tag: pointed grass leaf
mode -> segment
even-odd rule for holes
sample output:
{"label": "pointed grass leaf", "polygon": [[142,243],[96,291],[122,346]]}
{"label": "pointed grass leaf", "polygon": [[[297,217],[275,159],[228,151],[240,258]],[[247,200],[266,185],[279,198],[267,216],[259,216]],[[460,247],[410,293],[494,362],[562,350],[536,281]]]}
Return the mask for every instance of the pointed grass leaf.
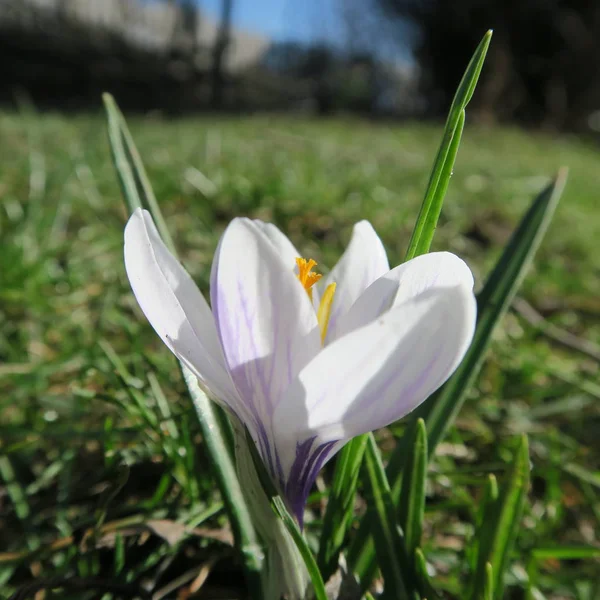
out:
{"label": "pointed grass leaf", "polygon": [[479,550],[478,545],[480,538],[480,533],[485,524],[491,516],[493,510],[498,497],[498,486],[496,478],[493,474],[489,474],[486,483],[482,496],[478,503],[478,507],[475,525],[475,533],[471,543],[466,552],[467,558],[471,571],[475,572]]}
{"label": "pointed grass leaf", "polygon": [[134,212],[135,209],[144,207],[142,201],[132,167],[132,161],[125,142],[122,129],[122,115],[113,98],[110,94],[104,94],[103,99],[107,116],[108,123],[107,124],[110,148],[112,157],[117,173],[122,192],[130,214]]}
{"label": "pointed grass leaf", "polygon": [[427,567],[427,562],[424,554],[421,548],[416,548],[414,555],[415,570],[417,581],[421,596],[425,600],[438,600],[440,596],[433,586]]}
{"label": "pointed grass leaf", "polygon": [[421,234],[417,243],[413,246],[409,246],[405,260],[409,260],[419,255],[427,253],[431,246],[441,212],[444,200],[453,172],[454,166],[460,143],[465,122],[465,112],[463,109],[459,114],[457,123],[449,145],[445,160],[440,169],[440,173],[436,189],[428,211],[421,216],[421,212],[418,217],[419,221],[423,220],[423,225],[421,229]]}
{"label": "pointed grass leaf", "polygon": [[385,597],[400,600],[406,600],[410,598],[406,585],[411,579],[410,570],[402,533],[396,518],[396,511],[377,445],[373,436],[369,436],[365,454],[366,484],[367,504],[372,515],[374,545],[379,565],[385,584]]}
{"label": "pointed grass leaf", "polygon": [[[217,415],[218,410],[199,387],[196,377],[180,362],[180,368],[198,417],[205,443],[214,466],[214,471],[230,520],[237,548],[240,552],[250,593],[257,600],[263,598],[261,577],[262,561],[262,553],[240,485],[232,459]],[[114,99],[110,94],[104,94],[103,98],[108,120],[108,133],[111,152],[126,204],[130,214],[137,208],[142,207],[149,211],[164,242],[172,253],[177,257],[177,253],[154,194],[141,159],[125,120]]]}
{"label": "pointed grass leaf", "polygon": [[304,561],[312,583],[313,587],[314,596],[316,600],[327,600],[327,595],[324,582],[315,559],[309,547],[296,522],[287,510],[281,496],[274,496],[272,499],[272,504],[276,513],[283,522],[294,541]]}
{"label": "pointed grass leaf", "polygon": [[483,593],[482,599],[486,600],[494,600],[494,586],[493,569],[492,564],[488,562],[485,566],[485,581]]}
{"label": "pointed grass leaf", "polygon": [[119,531],[115,535],[114,549],[113,562],[113,571],[115,576],[118,576],[123,570],[126,564],[125,549],[125,543],[123,535]]}
{"label": "pointed grass leaf", "polygon": [[[472,596],[472,600],[487,598],[486,590],[493,589],[493,599],[500,600],[503,596],[503,583],[504,575],[509,563],[510,554],[518,533],[529,486],[530,472],[530,465],[528,443],[527,437],[523,435],[520,440],[512,466],[503,484],[497,499],[486,512],[485,519],[478,533],[478,554]],[[489,568],[493,574],[490,582]]]}
{"label": "pointed grass leaf", "polygon": [[180,364],[184,379],[199,420],[203,438],[214,467],[213,471],[217,479],[230,520],[236,546],[242,557],[246,578],[252,597],[256,600],[261,599],[262,589],[261,571],[262,567],[263,555],[237,475],[236,470],[212,403],[200,387],[194,374],[182,364]]}
{"label": "pointed grass leaf", "polygon": [[404,542],[408,556],[412,556],[420,544],[423,522],[425,503],[425,489],[428,459],[427,446],[427,433],[424,419],[419,419],[411,425],[411,431],[407,434],[411,437],[410,449],[411,447],[410,457],[407,461],[403,476],[399,505],[398,522],[404,533]]}
{"label": "pointed grass leaf", "polygon": [[[450,108],[441,143],[436,156],[423,201],[414,227],[405,258],[407,261],[418,255],[428,252],[433,238],[454,165],[465,121],[465,108],[472,97],[491,41],[492,31],[488,30],[482,39],[469,63],[458,88]],[[360,580],[370,581],[375,572],[373,546],[365,539],[369,528],[365,519],[350,551],[350,566]],[[393,482],[395,498],[397,497],[400,487],[399,479]],[[397,470],[391,463],[392,471]],[[363,585],[363,592],[367,589]]]}
{"label": "pointed grass leaf", "polygon": [[428,252],[440,214],[444,198],[452,172],[465,120],[465,109],[472,96],[481,72],[492,35],[491,29],[485,35],[476,50],[467,68],[459,85],[451,106],[442,137],[440,147],[436,156],[426,191],[409,244],[405,260],[410,260],[416,256]]}
{"label": "pointed grass leaf", "polygon": [[561,171],[555,180],[546,187],[537,197],[513,234],[500,258],[477,298],[478,308],[478,317],[476,330],[471,346],[458,369],[445,385],[416,411],[416,415],[424,418],[427,426],[430,455],[456,417],[465,399],[465,393],[471,386],[480,370],[494,328],[509,306],[546,231],[563,190],[566,178],[566,171]]}
{"label": "pointed grass leaf", "polygon": [[[421,405],[413,414],[413,418],[424,418],[427,427],[428,437],[428,450],[430,457],[448,428],[454,421],[465,399],[468,391],[478,375],[495,326],[506,312],[524,276],[547,229],[566,183],[567,169],[561,169],[557,176],[535,199],[512,236],[478,296],[478,319],[475,333],[471,346],[457,370],[438,392]],[[348,551],[348,561],[351,569],[358,579],[363,590],[368,587],[376,571],[375,551],[372,542],[368,540],[372,523],[365,517]],[[391,486],[394,502],[398,502],[405,459],[409,450],[407,438],[402,438],[390,458],[386,471]]]}
{"label": "pointed grass leaf", "polygon": [[333,481],[329,493],[319,546],[318,563],[323,577],[326,582],[337,569],[339,556],[354,514],[354,506],[360,470],[367,442],[367,435],[361,435],[353,439],[345,445],[337,458]]}
{"label": "pointed grass leaf", "polygon": [[4,455],[0,457],[0,477],[4,484],[8,496],[12,502],[15,508],[15,512],[17,516],[21,521],[25,521],[30,517],[31,513],[30,507],[27,500],[27,494],[13,467],[8,455]]}
{"label": "pointed grass leaf", "polygon": [[151,214],[162,239],[171,252],[175,252],[175,247],[159,207],[139,153],[127,125],[124,117],[114,99],[110,94],[104,93],[103,99],[108,119],[108,128],[111,151],[122,189],[130,214],[138,207],[146,208]]}

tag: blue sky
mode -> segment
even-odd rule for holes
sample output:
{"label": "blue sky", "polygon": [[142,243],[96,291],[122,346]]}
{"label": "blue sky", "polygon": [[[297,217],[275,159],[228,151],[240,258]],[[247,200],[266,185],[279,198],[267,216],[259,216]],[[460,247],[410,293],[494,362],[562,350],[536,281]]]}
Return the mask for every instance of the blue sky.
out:
{"label": "blue sky", "polygon": [[[333,14],[333,0],[233,0],[233,21],[235,25],[241,28],[266,34],[273,39],[291,39],[307,41],[317,38],[331,37],[334,33],[335,21]],[[221,6],[221,0],[197,0],[200,7],[212,16],[218,17]]]}
{"label": "blue sky", "polygon": [[[335,45],[347,46],[349,31],[344,24],[343,10],[345,0],[233,0],[233,22],[236,27],[267,35],[271,40],[300,41],[305,42],[326,41]],[[411,28],[407,27],[395,31],[392,37],[381,34],[378,44],[372,47],[380,57],[393,61],[399,60],[410,63],[414,63],[408,42]],[[196,0],[202,11],[218,20],[220,13],[222,0]],[[373,24],[367,19],[365,32],[373,31]],[[364,16],[359,12],[359,24]]]}

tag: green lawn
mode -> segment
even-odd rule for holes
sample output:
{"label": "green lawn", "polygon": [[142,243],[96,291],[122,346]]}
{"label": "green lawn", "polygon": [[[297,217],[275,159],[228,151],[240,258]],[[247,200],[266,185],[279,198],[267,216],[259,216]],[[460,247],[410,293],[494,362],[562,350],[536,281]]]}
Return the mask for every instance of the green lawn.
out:
{"label": "green lawn", "polygon": [[[225,515],[202,446],[192,408],[172,358],[141,315],[130,293],[122,262],[122,234],[126,216],[109,153],[103,117],[1,114],[0,122],[0,599],[33,580],[68,577],[153,590],[156,598],[176,598],[175,582],[188,591],[203,567],[209,574],[201,598],[238,598],[243,581],[230,546]],[[502,323],[478,383],[430,469],[424,548],[438,579],[452,596],[465,576],[455,567],[473,530],[478,503],[488,472],[501,477],[520,431],[531,437],[532,486],[515,553],[507,597],[522,598],[529,569],[546,598],[597,598],[599,558],[560,560],[546,547],[600,547],[600,384],[598,373],[600,334],[600,148],[572,138],[507,129],[466,128],[433,248],[455,251],[472,266],[479,287],[527,205],[561,165],[571,168],[566,193],[520,295],[545,317],[544,328],[570,334],[578,350],[560,345],[512,311]],[[303,252],[326,270],[343,250],[353,222],[367,217],[380,233],[393,265],[403,256],[441,134],[441,127],[418,124],[375,124],[352,120],[316,121],[261,117],[240,119],[130,120],[130,125],[184,264],[206,291],[212,253],[228,220],[242,214],[276,222]],[[320,497],[314,494],[307,532],[319,529]],[[53,598],[102,598],[89,589],[62,591]],[[393,428],[378,435],[384,450],[393,447]]]}

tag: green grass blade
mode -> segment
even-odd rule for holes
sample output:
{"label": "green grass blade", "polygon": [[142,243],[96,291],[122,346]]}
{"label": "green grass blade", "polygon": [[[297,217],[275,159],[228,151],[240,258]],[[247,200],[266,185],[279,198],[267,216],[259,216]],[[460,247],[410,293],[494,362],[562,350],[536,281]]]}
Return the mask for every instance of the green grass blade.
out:
{"label": "green grass blade", "polygon": [[[448,427],[453,423],[466,397],[466,393],[475,380],[482,365],[485,352],[490,342],[493,330],[508,308],[546,231],[565,185],[567,170],[561,170],[555,180],[537,196],[514,233],[478,297],[478,321],[473,341],[470,348],[458,369],[445,385],[416,411],[413,418],[424,418],[427,427],[429,456],[433,453]],[[368,586],[376,570],[374,547],[367,539],[372,525],[369,519],[365,518],[351,546],[348,556],[349,565],[360,581],[363,590]],[[386,470],[394,499],[398,501],[405,458],[409,449],[407,441],[404,437],[398,444],[391,457]]]}
{"label": "green grass blade", "polygon": [[[180,363],[181,370],[199,419],[204,441],[207,447],[230,520],[237,548],[241,554],[248,584],[252,597],[258,599],[262,598],[262,553],[226,442],[217,414],[217,409],[199,387],[196,378],[184,365]],[[108,129],[111,152],[127,206],[130,213],[139,207],[148,209],[164,242],[176,257],[176,250],[165,223],[135,144],[128,129],[124,118],[112,96],[106,93],[103,97],[108,119]]]}
{"label": "green grass blade", "polygon": [[112,156],[115,164],[124,196],[130,213],[139,207],[145,208],[151,212],[153,219],[163,241],[171,251],[175,254],[175,247],[161,212],[140,156],[124,118],[113,97],[105,92],[103,99],[107,115],[109,138]]}
{"label": "green grass blade", "polygon": [[129,211],[129,213],[134,213],[135,209],[143,207],[142,200],[138,188],[132,167],[132,162],[125,143],[122,126],[122,116],[112,96],[108,94],[104,94],[103,99],[107,115],[107,123],[109,142],[112,157],[116,170],[123,195]]}
{"label": "green grass blade", "polygon": [[455,419],[464,401],[466,392],[474,382],[480,369],[495,326],[507,310],[518,288],[547,229],[563,190],[566,179],[566,171],[561,171],[555,180],[544,189],[534,201],[511,238],[478,297],[478,321],[472,344],[457,371],[441,390],[418,409],[416,415],[424,418],[427,426],[430,455]]}
{"label": "green grass blade", "polygon": [[475,526],[475,534],[471,543],[467,550],[467,560],[472,572],[476,572],[477,563],[477,559],[479,552],[478,544],[480,539],[480,532],[486,522],[491,516],[491,511],[493,510],[498,498],[498,487],[496,478],[493,474],[489,474],[487,479],[485,488],[482,496],[479,502]]}
{"label": "green grass blade", "polygon": [[[503,578],[519,528],[529,486],[530,470],[529,454],[527,437],[523,434],[516,452],[514,462],[498,498],[480,530],[478,544],[479,548],[476,572],[475,571],[472,599],[487,598],[485,590],[493,589],[493,597],[498,600],[503,597]],[[490,586],[487,564],[491,565],[493,575]]]}
{"label": "green grass blade", "polygon": [[401,600],[409,598],[406,587],[409,571],[402,533],[396,518],[396,512],[380,454],[373,436],[369,436],[365,456],[365,464],[367,475],[367,504],[373,515],[373,531],[374,543],[379,565],[385,584],[385,597]]}
{"label": "green grass blade", "polygon": [[489,474],[487,479],[486,486],[483,497],[480,502],[480,506],[477,523],[478,528],[484,523],[486,519],[488,507],[496,502],[499,494],[497,480],[494,474]]}
{"label": "green grass blade", "polygon": [[275,512],[282,520],[293,539],[306,565],[311,581],[313,588],[314,596],[316,600],[327,600],[327,595],[324,583],[316,561],[305,539],[292,516],[288,512],[283,501],[280,496],[273,496],[271,499]]}
{"label": "green grass blade", "polygon": [[427,564],[425,556],[421,548],[416,548],[414,555],[416,577],[417,577],[418,584],[422,597],[428,600],[435,600],[441,597],[434,588],[427,569]]}
{"label": "green grass blade", "polygon": [[[537,588],[539,575],[538,563],[549,560],[570,560],[579,561],[589,559],[600,559],[600,548],[592,546],[582,546],[558,546],[538,547],[532,550],[529,559],[527,566],[527,573],[528,577],[527,588],[527,598],[536,598],[541,594]],[[594,590],[588,597],[595,599],[600,597]]]}
{"label": "green grass blade", "polygon": [[113,571],[115,576],[118,576],[124,569],[126,565],[126,557],[125,544],[123,536],[120,532],[117,532],[115,536],[114,550],[113,563]]}
{"label": "green grass blade", "polygon": [[398,522],[404,533],[405,548],[408,556],[413,556],[416,549],[420,545],[425,505],[425,490],[428,458],[427,445],[427,433],[424,419],[418,419],[411,427],[409,434],[411,439],[411,455],[406,465],[403,477],[399,506]]}
{"label": "green grass blade", "polygon": [[4,483],[8,496],[12,501],[15,508],[16,515],[21,521],[25,521],[30,517],[31,511],[27,499],[26,493],[14,470],[12,463],[6,454],[0,457],[0,477]]}
{"label": "green grass blade", "polygon": [[423,219],[423,226],[418,242],[413,247],[409,246],[405,260],[409,260],[414,257],[428,252],[431,246],[441,212],[444,199],[450,182],[464,127],[465,121],[465,111],[463,110],[459,113],[459,117],[448,150],[445,160],[441,168],[438,184],[432,201],[430,210],[422,217],[420,212],[418,219]]}
{"label": "green grass blade", "polygon": [[593,546],[585,546],[557,546],[539,547],[532,550],[532,557],[538,560],[547,560],[551,559],[562,560],[578,560],[600,558],[600,548]]}
{"label": "green grass blade", "polygon": [[488,562],[485,566],[485,580],[483,592],[483,596],[482,596],[484,600],[494,600],[494,586],[493,569],[492,564]]}
{"label": "green grass blade", "polygon": [[476,50],[459,85],[451,106],[438,152],[436,156],[425,195],[409,244],[406,256],[406,261],[428,251],[436,228],[456,156],[465,120],[465,108],[472,96],[484,63],[485,57],[493,34],[490,29],[485,35]]}
{"label": "green grass blade", "polygon": [[216,477],[230,521],[237,548],[242,557],[247,581],[253,598],[257,599],[261,598],[262,590],[262,584],[261,575],[263,554],[239,482],[234,464],[230,454],[214,408],[213,404],[199,386],[196,376],[184,366],[180,364],[183,376],[198,416],[204,441],[214,467],[213,471]]}
{"label": "green grass blade", "polygon": [[[439,150],[436,156],[426,191],[407,250],[405,260],[409,260],[428,251],[436,229],[444,198],[448,187],[464,126],[465,118],[465,108],[472,96],[478,80],[492,36],[491,29],[485,35],[476,50],[459,85],[450,109]],[[356,542],[351,549],[350,562],[359,578],[370,580],[375,571],[373,564],[374,551],[372,546],[364,539],[368,529],[364,523]],[[394,486],[399,490],[399,485]]]}
{"label": "green grass blade", "polygon": [[335,472],[328,499],[320,541],[319,552],[317,561],[325,581],[337,570],[339,556],[345,540],[347,532],[353,518],[354,506],[360,470],[367,442],[367,434],[355,438],[348,442],[341,451],[336,462]]}

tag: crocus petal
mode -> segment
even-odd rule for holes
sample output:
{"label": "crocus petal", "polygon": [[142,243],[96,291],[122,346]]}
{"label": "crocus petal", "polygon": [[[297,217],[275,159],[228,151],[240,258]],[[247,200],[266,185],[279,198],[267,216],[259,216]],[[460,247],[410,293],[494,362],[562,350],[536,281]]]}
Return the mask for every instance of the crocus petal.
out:
{"label": "crocus petal", "polygon": [[355,224],[351,239],[344,253],[332,270],[319,284],[319,289],[324,290],[330,283],[335,282],[337,287],[332,306],[328,329],[327,342],[331,342],[339,336],[338,327],[338,321],[342,315],[346,313],[368,286],[384,274],[389,271],[389,265],[385,249],[380,239],[370,223],[364,220]]}
{"label": "crocus petal", "polygon": [[419,256],[389,271],[370,285],[358,299],[346,314],[341,316],[338,323],[338,337],[373,321],[388,310],[422,294],[429,289],[462,286],[466,289],[473,289],[473,277],[469,268],[463,260],[450,252],[437,252]]}
{"label": "crocus petal", "polygon": [[418,406],[451,375],[464,355],[474,332],[476,305],[471,286],[460,283],[453,287],[433,287],[395,307],[372,322],[340,338],[328,346],[302,370],[275,412],[273,424],[284,473],[291,473],[305,442],[311,439],[311,447],[317,449],[387,425],[401,418]]}
{"label": "crocus petal", "polygon": [[138,208],[130,218],[125,229],[125,239],[124,254],[126,271],[132,288],[139,305],[152,326],[170,350],[194,372],[204,386],[218,399],[226,403],[232,410],[237,411],[239,403],[237,392],[228,374],[211,311],[206,301],[189,275],[164,245],[148,212]]}
{"label": "crocus petal", "polygon": [[211,293],[212,307],[229,371],[240,394],[255,419],[254,428],[259,434],[257,445],[272,474],[278,477],[277,459],[271,446],[270,424],[273,412],[290,383],[320,348],[320,340],[316,316],[308,295],[294,274],[294,264],[285,265],[272,242],[264,233],[263,229],[250,220],[237,218],[233,220],[224,233],[219,246],[211,277]]}
{"label": "crocus petal", "polygon": [[286,235],[278,229],[275,225],[258,220],[253,220],[254,223],[269,240],[274,246],[278,255],[286,265],[295,265],[296,258],[301,256],[298,251]]}
{"label": "crocus petal", "polygon": [[[287,265],[291,264],[295,265],[296,258],[303,257],[285,234],[278,229],[275,225],[258,220],[253,221],[269,239],[273,244],[281,260]],[[320,287],[316,285],[311,289],[312,301],[315,311],[317,311],[320,303]],[[296,267],[293,271],[297,273]]]}
{"label": "crocus petal", "polygon": [[[301,373],[295,389],[281,406],[275,426],[277,431],[286,426],[284,422],[300,425],[295,434],[287,433],[278,440],[278,450],[288,475],[284,490],[290,507],[301,524],[306,499],[320,469],[350,437],[385,425],[400,418],[415,407],[445,381],[461,359],[471,340],[475,317],[475,304],[472,291],[473,277],[467,265],[460,258],[448,253],[436,253],[416,258],[392,270],[373,283],[338,322],[338,335],[358,331],[332,344]],[[286,414],[286,408],[291,406],[297,411]],[[304,390],[301,379],[311,383]],[[342,398],[341,393],[347,383],[349,387]],[[386,327],[394,328],[387,332],[381,330]],[[430,332],[428,338],[421,338],[426,332]],[[378,391],[382,385],[387,394]],[[322,396],[318,396],[321,384]]]}

